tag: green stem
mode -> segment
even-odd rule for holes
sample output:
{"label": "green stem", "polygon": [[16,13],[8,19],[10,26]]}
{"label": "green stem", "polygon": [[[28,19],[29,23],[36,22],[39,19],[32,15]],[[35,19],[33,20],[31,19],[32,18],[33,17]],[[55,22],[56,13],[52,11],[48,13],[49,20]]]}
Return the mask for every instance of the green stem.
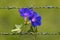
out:
{"label": "green stem", "polygon": [[34,33],[37,33],[37,27],[34,27]]}
{"label": "green stem", "polygon": [[37,27],[34,27],[34,31],[35,35],[34,33],[35,39],[36,40],[37,40]]}

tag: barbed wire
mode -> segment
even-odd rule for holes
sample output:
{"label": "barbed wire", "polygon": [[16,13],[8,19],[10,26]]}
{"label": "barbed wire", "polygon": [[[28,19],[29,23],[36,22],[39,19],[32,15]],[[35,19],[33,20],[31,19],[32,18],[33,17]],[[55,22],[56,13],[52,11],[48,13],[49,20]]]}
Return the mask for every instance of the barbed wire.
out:
{"label": "barbed wire", "polygon": [[[48,9],[53,8],[60,8],[60,7],[54,6],[39,6],[37,7],[26,7],[29,8],[37,9],[42,8],[50,8]],[[4,7],[0,6],[0,9],[18,9],[22,7],[18,7],[8,6]]]}
{"label": "barbed wire", "polygon": [[60,35],[60,32],[52,33],[42,32],[44,33],[10,33],[4,32],[2,33],[1,31],[0,35],[36,35],[34,34],[39,35]]}

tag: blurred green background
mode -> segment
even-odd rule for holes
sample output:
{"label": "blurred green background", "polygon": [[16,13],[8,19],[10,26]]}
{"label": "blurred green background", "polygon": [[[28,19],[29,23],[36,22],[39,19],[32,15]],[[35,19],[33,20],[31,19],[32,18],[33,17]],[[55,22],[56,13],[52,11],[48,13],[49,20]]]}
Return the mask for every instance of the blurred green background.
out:
{"label": "blurred green background", "polygon": [[[48,33],[60,32],[60,9],[58,8],[50,8],[52,9],[44,8],[40,8],[38,9],[34,9],[40,16],[41,14],[42,20],[42,24],[39,28],[38,26],[38,32],[50,32]],[[20,17],[20,13],[19,15],[18,9],[10,9],[12,10],[4,9],[0,9],[0,32],[10,32],[10,31],[14,26],[15,24],[19,24],[23,23],[23,18]],[[42,6],[56,6],[60,7],[60,0],[0,0],[0,6],[3,7],[10,6],[19,7],[23,8],[21,7],[31,7],[29,6],[33,5],[33,7]],[[6,35],[8,36],[4,35],[0,35],[0,40],[34,40],[34,35]],[[60,36],[58,35],[38,35],[36,40],[60,40]],[[27,26],[26,28],[23,29],[27,30]],[[29,27],[28,26],[28,28],[29,28]]]}

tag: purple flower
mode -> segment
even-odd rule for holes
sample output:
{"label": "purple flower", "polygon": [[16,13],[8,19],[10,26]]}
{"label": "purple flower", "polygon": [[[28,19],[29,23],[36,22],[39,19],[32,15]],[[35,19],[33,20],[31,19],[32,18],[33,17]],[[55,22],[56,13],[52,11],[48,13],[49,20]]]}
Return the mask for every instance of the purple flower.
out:
{"label": "purple flower", "polygon": [[31,20],[31,25],[35,27],[41,25],[41,16],[40,16],[35,12],[33,12],[33,15],[29,17],[30,22]]}
{"label": "purple flower", "polygon": [[41,16],[37,16],[39,17],[32,18],[31,22],[32,26],[36,27],[37,26],[41,25]]}
{"label": "purple flower", "polygon": [[19,11],[20,15],[24,18],[25,22],[28,18],[30,22],[31,20],[31,25],[35,27],[41,25],[41,16],[39,16],[36,12],[31,9],[27,8],[20,8]]}
{"label": "purple flower", "polygon": [[19,11],[20,14],[23,18],[28,17],[32,15],[33,10],[28,8],[20,8]]}

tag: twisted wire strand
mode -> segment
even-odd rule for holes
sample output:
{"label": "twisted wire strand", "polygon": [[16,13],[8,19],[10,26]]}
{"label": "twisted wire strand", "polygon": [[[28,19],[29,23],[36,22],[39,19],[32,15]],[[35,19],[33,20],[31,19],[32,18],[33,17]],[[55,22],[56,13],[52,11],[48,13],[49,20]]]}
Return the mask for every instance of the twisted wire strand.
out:
{"label": "twisted wire strand", "polygon": [[[54,6],[40,6],[36,7],[26,7],[29,8],[37,9],[42,8],[60,8],[60,7]],[[8,6],[4,7],[0,6],[0,9],[18,9],[22,7],[18,7]]]}
{"label": "twisted wire strand", "polygon": [[46,33],[48,32],[44,33],[46,32],[40,33],[12,33],[2,32],[4,33],[0,32],[0,35],[36,35],[34,34],[39,35],[60,35],[60,32],[52,33]]}

